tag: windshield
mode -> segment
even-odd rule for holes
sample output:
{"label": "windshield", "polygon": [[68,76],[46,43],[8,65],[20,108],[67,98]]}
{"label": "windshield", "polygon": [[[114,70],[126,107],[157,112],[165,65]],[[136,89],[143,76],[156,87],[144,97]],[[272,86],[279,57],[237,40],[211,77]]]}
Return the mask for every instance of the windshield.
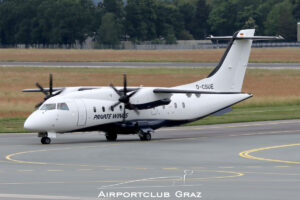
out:
{"label": "windshield", "polygon": [[58,103],[57,108],[59,110],[69,110],[69,109],[66,103]]}
{"label": "windshield", "polygon": [[45,104],[39,109],[42,110],[55,110],[56,108],[56,104],[54,103],[52,104]]}

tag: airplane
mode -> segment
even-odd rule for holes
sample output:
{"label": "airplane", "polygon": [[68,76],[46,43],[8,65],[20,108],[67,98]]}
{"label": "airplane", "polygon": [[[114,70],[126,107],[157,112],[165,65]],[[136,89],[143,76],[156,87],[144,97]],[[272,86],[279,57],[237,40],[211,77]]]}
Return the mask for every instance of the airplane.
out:
{"label": "airplane", "polygon": [[220,115],[232,111],[231,106],[252,97],[252,94],[242,92],[242,87],[248,61],[253,40],[272,40],[283,39],[283,36],[254,36],[255,29],[247,29],[238,31],[232,36],[209,36],[208,39],[215,40],[229,40],[228,46],[219,63],[208,76],[208,77],[192,83],[168,88],[166,87],[127,87],[127,77],[124,73],[123,82],[123,86],[115,87],[112,83],[110,86],[72,87],[67,87],[53,88],[53,77],[50,73],[49,88],[44,88],[38,83],[36,83],[37,89],[26,89],[22,92],[41,92],[45,94],[44,100],[35,107],[39,108],[33,112],[26,120],[24,124],[24,128],[31,131],[38,132],[42,144],[51,144],[51,139],[56,138],[57,134],[61,134],[73,132],[81,132],[98,131],[104,132],[107,141],[116,141],[119,134],[137,134],[141,141],[150,141],[155,130],[162,127],[178,126],[201,119],[211,115]]}

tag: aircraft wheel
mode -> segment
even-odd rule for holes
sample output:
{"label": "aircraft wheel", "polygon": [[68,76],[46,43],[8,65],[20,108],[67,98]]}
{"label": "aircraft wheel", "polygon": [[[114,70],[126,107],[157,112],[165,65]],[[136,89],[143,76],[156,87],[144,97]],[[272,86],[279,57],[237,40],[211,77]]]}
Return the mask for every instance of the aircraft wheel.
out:
{"label": "aircraft wheel", "polygon": [[151,138],[151,133],[146,133],[145,135],[145,139],[146,141],[150,141],[152,137]]}
{"label": "aircraft wheel", "polygon": [[41,142],[43,144],[50,144],[51,143],[51,139],[48,137],[42,137]]}
{"label": "aircraft wheel", "polygon": [[117,139],[117,134],[106,134],[106,137],[107,141],[116,141]]}
{"label": "aircraft wheel", "polygon": [[141,141],[150,141],[151,139],[151,133],[147,132],[149,133],[144,133],[139,135]]}

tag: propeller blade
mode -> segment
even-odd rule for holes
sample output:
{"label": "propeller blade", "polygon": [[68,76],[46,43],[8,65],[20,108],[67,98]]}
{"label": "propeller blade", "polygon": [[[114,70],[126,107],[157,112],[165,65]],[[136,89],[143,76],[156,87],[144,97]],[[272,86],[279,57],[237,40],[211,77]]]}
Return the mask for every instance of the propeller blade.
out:
{"label": "propeller blade", "polygon": [[136,94],[140,89],[140,88],[136,90],[127,96],[129,97],[129,98]]}
{"label": "propeller blade", "polygon": [[130,98],[138,92],[140,88],[134,91],[128,95],[127,94],[128,90],[127,89],[127,76],[124,72],[123,77],[123,91],[121,92],[116,89],[112,83],[110,85],[111,88],[120,96],[119,101],[111,106],[111,110],[112,110],[117,106],[122,103],[124,104],[123,115],[123,122],[125,122],[126,118],[126,109],[130,109],[135,111],[136,114],[139,114],[138,108],[134,106],[134,105],[130,103]]}
{"label": "propeller blade", "polygon": [[49,94],[52,95],[53,91],[53,77],[51,73],[49,75]]}
{"label": "propeller blade", "polygon": [[111,83],[110,86],[119,96],[121,96],[120,92],[116,89],[114,85]]}
{"label": "propeller blade", "polygon": [[124,90],[124,95],[127,95],[127,78],[126,74],[123,74],[123,78]]}
{"label": "propeller blade", "polygon": [[36,85],[41,91],[43,93],[47,96],[48,94],[41,85],[37,82]]}
{"label": "propeller blade", "polygon": [[59,91],[60,90],[56,91],[53,95],[53,76],[50,72],[49,77],[49,91],[46,91],[37,81],[35,85],[40,89],[40,93],[41,92],[45,95],[44,99],[45,100],[35,105],[35,108],[38,108],[39,107],[48,99],[59,94],[63,91],[63,89]]}
{"label": "propeller blade", "polygon": [[128,105],[130,109],[134,110],[136,114],[140,115],[139,114],[139,110],[138,112],[137,106],[136,108],[133,104],[129,103]]}
{"label": "propeller blade", "polygon": [[111,110],[112,110],[122,102],[118,102],[116,103],[111,106],[110,105]]}

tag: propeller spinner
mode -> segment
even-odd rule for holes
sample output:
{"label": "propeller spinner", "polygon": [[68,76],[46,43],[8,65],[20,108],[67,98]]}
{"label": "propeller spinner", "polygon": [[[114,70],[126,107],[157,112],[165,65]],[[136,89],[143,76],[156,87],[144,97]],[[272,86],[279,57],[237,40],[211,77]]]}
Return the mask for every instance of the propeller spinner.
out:
{"label": "propeller spinner", "polygon": [[127,84],[127,78],[126,74],[123,74],[123,92],[120,91],[116,89],[114,85],[111,82],[110,86],[119,96],[118,102],[114,104],[111,106],[111,110],[112,110],[117,106],[122,103],[124,104],[123,117],[123,122],[125,121],[126,115],[126,109],[133,110],[138,114],[139,114],[138,108],[134,106],[134,105],[130,103],[130,98],[136,94],[139,90],[140,89],[138,89],[134,91],[128,95]]}

